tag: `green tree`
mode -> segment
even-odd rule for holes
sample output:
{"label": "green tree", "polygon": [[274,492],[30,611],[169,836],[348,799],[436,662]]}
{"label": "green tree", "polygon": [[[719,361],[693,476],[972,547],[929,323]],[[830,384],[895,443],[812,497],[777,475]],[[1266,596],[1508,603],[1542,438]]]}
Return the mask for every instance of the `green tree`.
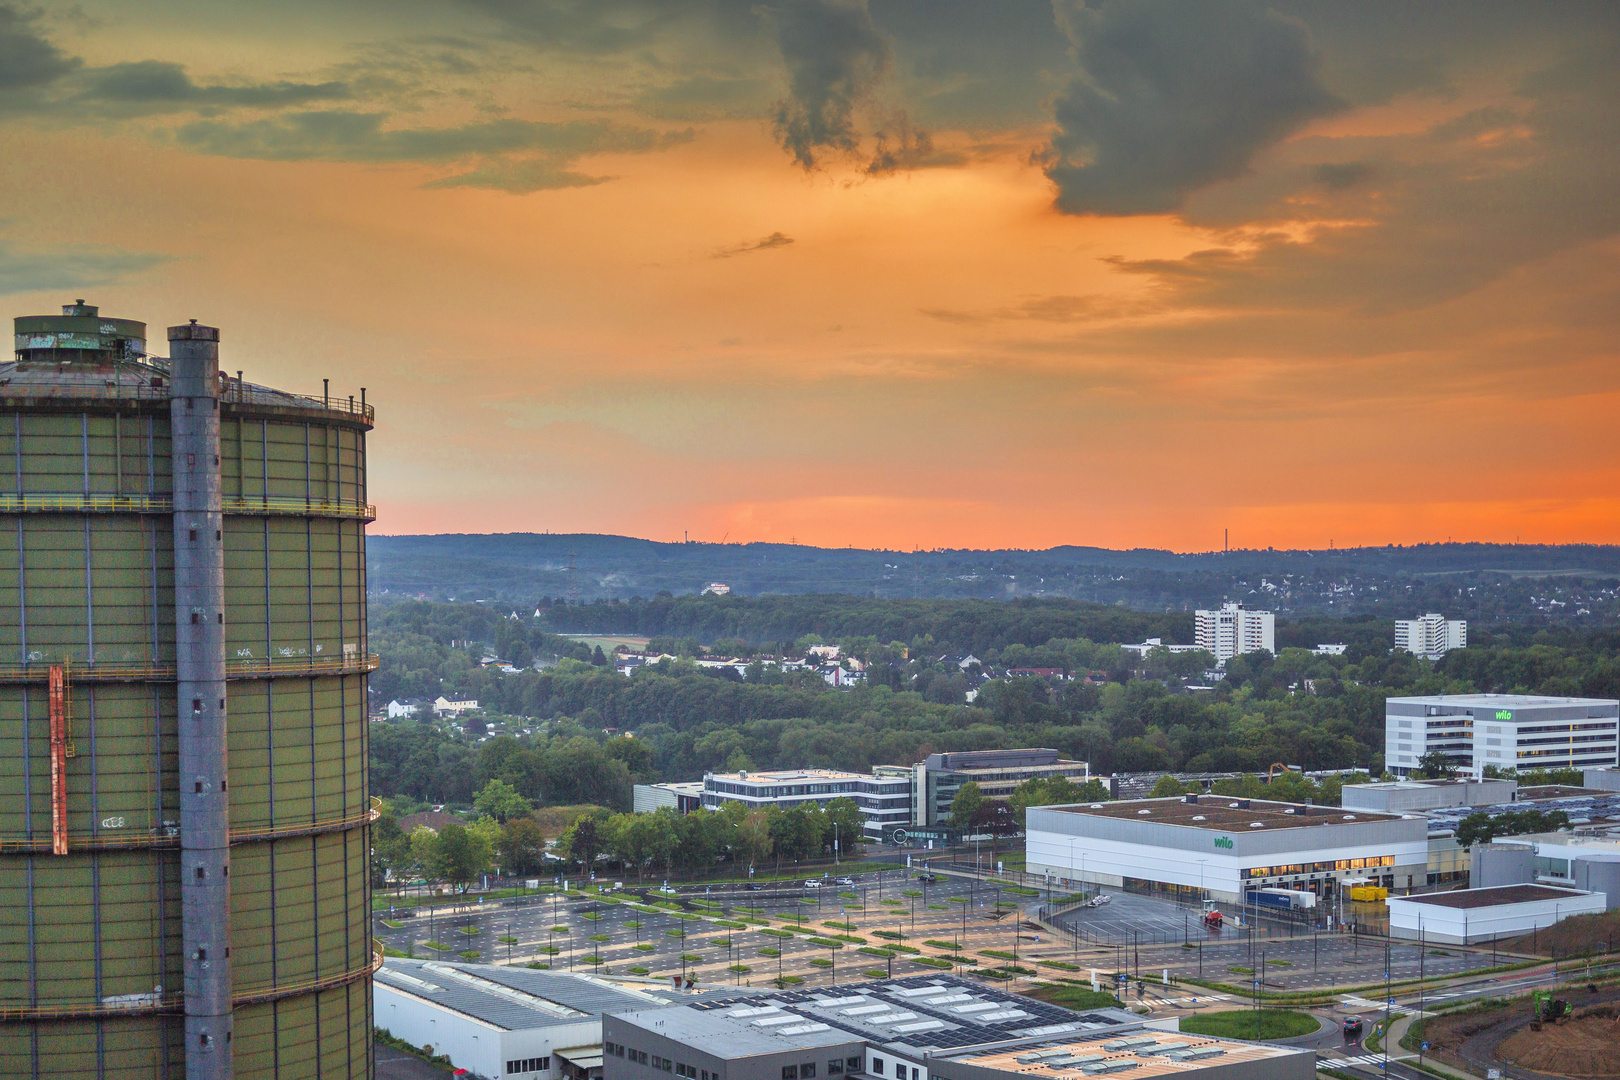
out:
{"label": "green tree", "polygon": [[1153,798],[1160,798],[1179,797],[1187,794],[1189,789],[1180,782],[1174,775],[1166,773],[1157,780],[1148,797]]}
{"label": "green tree", "polygon": [[545,848],[545,835],[539,824],[531,817],[517,817],[507,822],[497,849],[503,869],[511,872],[524,874],[537,872],[542,866]]}
{"label": "green tree", "polygon": [[387,883],[391,872],[400,883],[409,866],[411,853],[410,838],[403,833],[394,816],[384,813],[371,828],[371,875],[373,888],[383,888]]}
{"label": "green tree", "polygon": [[864,820],[856,803],[848,797],[841,797],[830,801],[824,811],[827,822],[825,831],[826,841],[830,847],[835,834],[832,826],[836,824],[836,837],[841,851],[845,856],[859,853],[865,844]]}
{"label": "green tree", "polygon": [[474,800],[474,807],[479,813],[487,815],[502,823],[514,818],[526,816],[532,810],[529,802],[511,785],[500,779],[491,779],[477,795]]}
{"label": "green tree", "polygon": [[964,783],[954,797],[951,806],[951,824],[957,828],[966,828],[984,804],[985,799],[977,783],[971,780]]}
{"label": "green tree", "polygon": [[450,823],[439,830],[438,843],[443,878],[453,884],[464,888],[488,867],[488,846],[486,841],[463,826]]}
{"label": "green tree", "polygon": [[1444,753],[1438,750],[1432,750],[1422,755],[1417,764],[1417,768],[1427,779],[1450,779],[1455,773],[1455,766],[1451,759]]}
{"label": "green tree", "polygon": [[598,855],[604,850],[606,837],[603,825],[608,815],[596,812],[588,812],[578,816],[559,840],[560,853],[578,863],[588,872],[593,870]]}
{"label": "green tree", "polygon": [[409,853],[410,866],[425,879],[429,881],[440,881],[446,877],[440,836],[433,830],[423,825],[416,827],[410,835],[409,844]]}

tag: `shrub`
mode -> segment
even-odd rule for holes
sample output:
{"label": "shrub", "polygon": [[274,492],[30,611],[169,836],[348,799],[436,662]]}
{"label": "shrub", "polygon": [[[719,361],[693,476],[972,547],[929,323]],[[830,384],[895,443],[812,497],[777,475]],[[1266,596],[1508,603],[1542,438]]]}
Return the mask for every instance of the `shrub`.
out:
{"label": "shrub", "polygon": [[816,957],[809,960],[810,965],[820,968],[830,968],[834,964],[832,960],[826,958]]}
{"label": "shrub", "polygon": [[958,950],[963,947],[955,942],[932,939],[926,939],[923,944],[933,947],[952,950]]}
{"label": "shrub", "polygon": [[687,963],[692,964],[701,963],[703,958],[700,955],[691,953],[683,953],[680,958]]}
{"label": "shrub", "polygon": [[892,940],[903,940],[904,936],[901,932],[882,930],[869,931],[874,936]]}
{"label": "shrub", "polygon": [[466,950],[459,953],[458,955],[467,960],[471,961],[479,959],[481,954],[475,950]]}
{"label": "shrub", "polygon": [[634,950],[645,953],[646,952],[650,952],[655,950],[655,946],[649,943],[639,943],[633,946]]}
{"label": "shrub", "polygon": [[943,969],[950,969],[952,966],[952,962],[946,959],[922,956],[917,956],[909,958],[912,963],[932,968]]}
{"label": "shrub", "polygon": [[808,941],[819,946],[836,949],[844,947],[844,942],[833,938],[819,937],[810,937]]}
{"label": "shrub", "polygon": [[643,966],[636,965],[626,969],[631,973],[637,975],[649,975],[650,969]]}
{"label": "shrub", "polygon": [[760,955],[771,958],[779,957],[781,954],[780,950],[769,947],[761,947],[758,951]]}
{"label": "shrub", "polygon": [[497,939],[500,943],[512,945],[518,944],[518,939],[510,936],[502,936]]}

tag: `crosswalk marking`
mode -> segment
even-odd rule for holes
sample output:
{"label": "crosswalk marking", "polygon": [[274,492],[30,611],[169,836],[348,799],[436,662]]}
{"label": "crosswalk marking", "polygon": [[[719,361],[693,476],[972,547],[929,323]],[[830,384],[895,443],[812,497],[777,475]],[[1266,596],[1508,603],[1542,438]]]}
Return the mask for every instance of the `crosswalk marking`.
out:
{"label": "crosswalk marking", "polygon": [[1375,1001],[1355,996],[1347,996],[1342,999],[1342,1003],[1357,1010],[1376,1009],[1382,1010],[1386,1009],[1393,1014],[1406,1015],[1414,1015],[1416,1010],[1403,1006],[1391,1004],[1387,1005],[1383,1002]]}

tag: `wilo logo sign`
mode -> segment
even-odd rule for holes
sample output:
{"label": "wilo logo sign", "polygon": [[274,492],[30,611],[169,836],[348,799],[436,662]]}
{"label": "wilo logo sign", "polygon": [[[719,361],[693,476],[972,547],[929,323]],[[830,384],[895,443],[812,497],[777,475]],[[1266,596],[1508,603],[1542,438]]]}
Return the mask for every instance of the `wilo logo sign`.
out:
{"label": "wilo logo sign", "polygon": [[1233,841],[1228,837],[1220,836],[1213,839],[1214,847],[1218,849],[1233,849]]}
{"label": "wilo logo sign", "polygon": [[1513,712],[1510,710],[1498,710],[1495,714],[1495,719],[1501,721],[1511,721],[1513,718]]}

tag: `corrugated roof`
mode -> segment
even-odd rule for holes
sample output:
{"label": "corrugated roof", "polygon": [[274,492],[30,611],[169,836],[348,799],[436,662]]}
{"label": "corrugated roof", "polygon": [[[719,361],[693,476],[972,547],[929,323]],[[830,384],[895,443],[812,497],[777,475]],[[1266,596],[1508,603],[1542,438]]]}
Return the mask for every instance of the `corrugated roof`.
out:
{"label": "corrugated roof", "polygon": [[589,976],[575,976],[524,969],[395,958],[389,958],[375,979],[386,986],[507,1030],[524,1030],[577,1022],[619,1010],[662,1007],[660,998],[613,986]]}

